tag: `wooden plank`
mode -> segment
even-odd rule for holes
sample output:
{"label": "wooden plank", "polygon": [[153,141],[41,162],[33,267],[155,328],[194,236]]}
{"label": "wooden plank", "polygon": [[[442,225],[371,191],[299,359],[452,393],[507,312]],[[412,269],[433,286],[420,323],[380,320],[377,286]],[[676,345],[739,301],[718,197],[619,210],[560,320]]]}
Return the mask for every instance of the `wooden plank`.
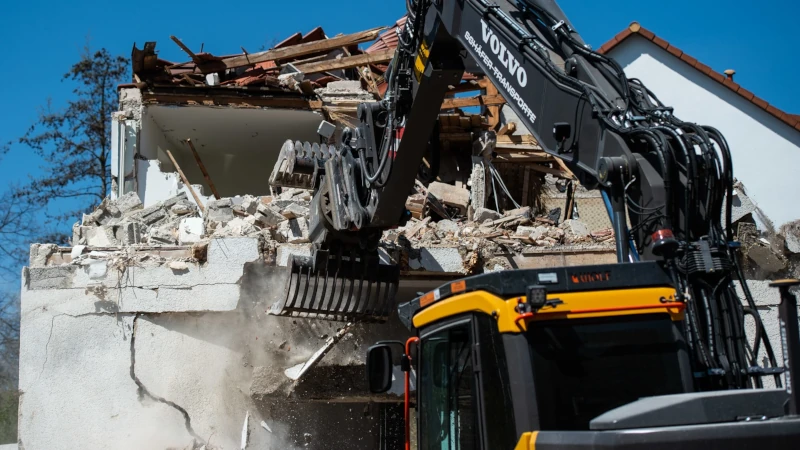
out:
{"label": "wooden plank", "polygon": [[564,162],[564,161],[559,158],[553,158],[557,164],[558,164],[562,171],[569,175],[569,177],[573,179],[577,179],[572,171],[568,168]]}
{"label": "wooden plank", "polygon": [[497,136],[512,135],[516,130],[516,123],[514,122],[509,122],[502,127],[501,127],[499,131],[497,132]]}
{"label": "wooden plank", "polygon": [[[490,130],[495,128],[499,124],[500,120],[500,114],[501,106],[495,106],[487,105],[488,115],[487,120]],[[499,96],[499,92],[497,88],[486,78],[485,88],[487,97]]]}
{"label": "wooden plank", "polygon": [[208,61],[197,65],[203,74],[251,65],[261,62],[299,57],[315,53],[328,51],[346,46],[349,46],[371,41],[377,38],[381,31],[385,30],[385,26],[347,35],[280,48],[244,55],[235,56],[216,61]]}
{"label": "wooden plank", "polygon": [[267,107],[282,108],[305,109],[322,109],[322,101],[310,101],[298,96],[269,96],[249,97],[230,95],[210,95],[187,93],[189,94],[159,93],[154,93],[142,92],[143,100],[148,103],[214,105],[225,106],[230,105],[248,107]]}
{"label": "wooden plank", "polygon": [[497,145],[506,144],[528,144],[539,145],[538,141],[537,141],[533,135],[527,134],[522,135],[497,135]]}
{"label": "wooden plank", "polygon": [[559,169],[555,169],[553,168],[540,165],[530,165],[532,170],[557,176],[567,179],[571,179],[570,175],[564,172]]}
{"label": "wooden plank", "polygon": [[447,109],[471,107],[482,106],[502,105],[506,103],[504,98],[498,94],[493,96],[479,96],[459,98],[453,98],[445,99],[442,105],[441,109]]}
{"label": "wooden plank", "polygon": [[341,59],[325,60],[313,63],[296,65],[295,67],[301,72],[305,74],[309,74],[337,70],[353,68],[370,64],[381,63],[391,61],[394,55],[395,50],[391,49],[371,54],[365,54],[340,58]]}
{"label": "wooden plank", "polygon": [[192,139],[185,139],[190,148],[197,164],[203,175],[210,189],[218,201],[221,198],[204,165],[202,161],[191,140]]}
{"label": "wooden plank", "polygon": [[202,60],[175,36],[170,35],[170,39],[172,40],[186,53],[189,55],[193,62],[198,63],[202,62]]}
{"label": "wooden plank", "polygon": [[188,190],[189,190],[197,205],[199,210],[203,213],[205,213],[205,209],[197,194],[190,183],[177,162],[171,152],[167,149],[165,151]]}

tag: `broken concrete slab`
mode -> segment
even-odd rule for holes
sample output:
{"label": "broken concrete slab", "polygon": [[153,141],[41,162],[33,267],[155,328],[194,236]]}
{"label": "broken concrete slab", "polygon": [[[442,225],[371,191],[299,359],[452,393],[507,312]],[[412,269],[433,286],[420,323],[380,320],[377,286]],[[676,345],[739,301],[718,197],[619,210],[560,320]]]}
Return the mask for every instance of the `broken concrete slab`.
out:
{"label": "broken concrete slab", "polygon": [[151,244],[159,244],[174,245],[178,243],[178,235],[177,231],[178,226],[174,223],[170,223],[159,226],[150,227],[148,235],[148,242]]}
{"label": "broken concrete slab", "polygon": [[274,228],[283,222],[287,220],[282,214],[272,207],[260,203],[257,208],[257,212],[255,215],[256,222],[260,224],[261,226]]}
{"label": "broken concrete slab", "polygon": [[143,240],[143,236],[146,231],[144,226],[137,222],[125,222],[114,226],[113,225],[114,237],[118,245],[132,245],[141,243]]}
{"label": "broken concrete slab", "polygon": [[796,254],[800,253],[800,220],[785,224],[781,229],[781,233],[784,237],[786,249],[790,252]]}
{"label": "broken concrete slab", "polygon": [[470,201],[470,191],[465,188],[438,182],[431,182],[427,189],[429,194],[434,196],[445,205],[452,207],[458,208],[462,214],[466,214]]}
{"label": "broken concrete slab", "polygon": [[464,264],[458,248],[450,248],[444,247],[440,248],[434,247],[429,248],[420,248],[416,256],[409,258],[409,267],[415,270],[421,269],[427,271],[439,272],[460,273],[465,272]]}
{"label": "broken concrete slab", "polygon": [[81,240],[90,246],[97,247],[108,247],[117,245],[113,227],[99,226],[101,227],[81,227],[80,232]]}
{"label": "broken concrete slab", "polygon": [[202,218],[195,217],[191,218],[180,219],[178,241],[180,245],[199,242],[205,233],[204,222]]}
{"label": "broken concrete slab", "polygon": [[501,215],[496,211],[486,208],[480,207],[475,210],[473,217],[475,222],[482,223],[488,220],[494,221],[501,218]]}
{"label": "broken concrete slab", "polygon": [[29,260],[30,267],[45,267],[47,264],[48,258],[58,250],[58,245],[54,244],[31,244]]}
{"label": "broken concrete slab", "polygon": [[442,233],[443,237],[449,234],[457,234],[461,228],[460,225],[450,220],[441,220],[436,224],[437,234]]}
{"label": "broken concrete slab", "polygon": [[132,213],[127,216],[129,220],[141,222],[143,224],[149,226],[156,226],[161,224],[168,219],[167,213],[162,204],[158,204]]}
{"label": "broken concrete slab", "polygon": [[288,266],[289,259],[294,255],[301,256],[310,257],[312,252],[312,244],[308,243],[309,244],[285,244],[278,246],[276,261],[276,265],[285,267]]}
{"label": "broken concrete slab", "polygon": [[142,209],[143,205],[137,193],[133,191],[131,191],[118,198],[116,201],[116,206],[122,215],[126,215],[136,210]]}
{"label": "broken concrete slab", "polygon": [[214,201],[209,201],[206,210],[206,216],[208,220],[222,223],[222,224],[226,223],[234,218],[233,207],[233,202],[229,197]]}
{"label": "broken concrete slab", "polygon": [[560,228],[573,237],[586,237],[590,235],[591,231],[586,224],[576,219],[570,219],[563,222],[559,227]]}
{"label": "broken concrete slab", "polygon": [[309,237],[309,231],[307,219],[301,217],[294,219],[286,220],[280,223],[277,231],[276,238],[280,241],[292,244],[297,244],[310,242]]}

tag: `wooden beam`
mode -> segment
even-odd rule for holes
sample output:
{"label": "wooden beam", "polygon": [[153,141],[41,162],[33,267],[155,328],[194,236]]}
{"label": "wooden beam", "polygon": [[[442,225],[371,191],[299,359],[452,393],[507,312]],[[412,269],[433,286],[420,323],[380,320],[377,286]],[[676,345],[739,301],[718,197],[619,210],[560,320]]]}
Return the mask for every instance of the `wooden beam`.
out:
{"label": "wooden beam", "polygon": [[504,98],[498,94],[493,96],[479,96],[459,98],[449,98],[444,100],[441,109],[446,109],[461,108],[481,106],[493,106],[502,105],[506,103]]}
{"label": "wooden beam", "polygon": [[205,209],[197,194],[190,183],[177,162],[171,152],[167,149],[165,151],[185,185],[190,192],[196,203],[201,213],[205,213]]}
{"label": "wooden beam", "polygon": [[199,57],[195,54],[184,44],[175,36],[170,36],[171,40],[172,40],[185,52],[186,52],[195,63],[198,63],[202,61]]}
{"label": "wooden beam", "polygon": [[538,141],[532,135],[528,134],[522,135],[497,135],[497,145],[504,145],[508,144],[515,145],[538,145]]}
{"label": "wooden beam", "polygon": [[203,74],[251,65],[261,62],[300,57],[315,53],[328,51],[346,46],[354,45],[374,40],[385,27],[381,27],[352,34],[280,48],[244,55],[235,56],[215,61],[205,61],[197,65]]}
{"label": "wooden beam", "polygon": [[[174,93],[151,93],[143,92],[143,99],[145,103],[178,104],[221,106],[233,105],[245,107],[266,107],[300,109],[321,109],[322,105],[321,101],[306,100],[298,96],[282,96],[260,97],[254,96],[250,97],[230,95],[206,95],[199,93],[176,94]],[[192,88],[185,88],[188,90]]]}
{"label": "wooden beam", "polygon": [[205,167],[202,161],[191,140],[187,138],[186,141],[189,146],[196,161],[210,189],[218,201],[221,198]]}
{"label": "wooden beam", "polygon": [[514,122],[509,122],[502,127],[501,127],[499,131],[497,132],[497,136],[510,135],[512,135],[516,130],[516,123]]}
{"label": "wooden beam", "polygon": [[344,57],[339,59],[325,60],[313,63],[294,65],[299,71],[305,74],[309,74],[337,70],[353,68],[370,64],[388,62],[393,58],[395,52],[394,48],[376,53]]}
{"label": "wooden beam", "polygon": [[478,82],[474,80],[470,80],[453,87],[447,91],[448,94],[452,94],[475,91],[482,89]]}
{"label": "wooden beam", "polygon": [[570,179],[577,179],[574,174],[566,165],[562,159],[553,157],[554,161],[558,164],[562,171],[569,175]]}

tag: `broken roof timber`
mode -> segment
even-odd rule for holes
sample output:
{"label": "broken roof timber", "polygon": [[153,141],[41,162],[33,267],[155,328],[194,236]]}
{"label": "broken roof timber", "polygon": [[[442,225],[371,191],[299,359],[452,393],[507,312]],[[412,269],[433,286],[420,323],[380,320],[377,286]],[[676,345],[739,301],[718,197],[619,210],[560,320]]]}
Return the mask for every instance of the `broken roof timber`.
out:
{"label": "broken roof timber", "polygon": [[305,64],[295,65],[297,70],[305,74],[310,74],[336,70],[347,69],[372,64],[389,62],[393,57],[395,52],[394,48],[376,53],[358,55],[345,57],[338,59],[307,63]]}
{"label": "broken roof timber", "polygon": [[216,94],[208,94],[201,92],[191,93],[162,92],[142,91],[142,98],[145,103],[220,106],[257,107],[299,109],[309,109],[318,110],[322,108],[322,102],[318,100],[310,100],[298,95],[266,96],[245,96],[233,94],[228,95]]}
{"label": "broken roof timber", "polygon": [[197,65],[203,74],[251,65],[262,62],[293,58],[320,52],[328,51],[339,48],[374,40],[385,27],[381,27],[352,34],[340,36],[318,41],[314,41],[281,48],[274,49],[261,52],[224,58],[218,61],[208,61]]}

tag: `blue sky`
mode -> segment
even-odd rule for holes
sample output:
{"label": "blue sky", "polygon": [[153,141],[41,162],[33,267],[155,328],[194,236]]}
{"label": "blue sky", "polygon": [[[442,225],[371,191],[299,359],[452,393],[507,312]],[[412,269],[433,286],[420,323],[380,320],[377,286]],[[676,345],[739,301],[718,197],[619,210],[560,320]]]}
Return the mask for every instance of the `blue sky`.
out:
{"label": "blue sky", "polygon": [[[161,58],[179,61],[188,59],[169,38],[173,33],[195,51],[203,44],[206,50],[216,54],[237,53],[241,45],[251,52],[298,31],[304,32],[320,24],[329,35],[352,32],[375,26],[391,24],[404,13],[404,0],[346,0],[275,2],[236,4],[198,0],[191,2],[136,2],[88,1],[60,2],[30,0],[3,3],[0,24],[0,41],[5,43],[4,56],[0,61],[0,94],[3,110],[0,126],[0,144],[17,138],[36,120],[38,108],[50,98],[57,107],[70,95],[70,84],[61,81],[61,76],[78,58],[88,37],[93,48],[106,47],[113,53],[128,56],[134,43],[140,46],[147,40],[156,40]],[[756,3],[742,0],[706,1],[673,0],[669,2],[622,0],[603,2],[583,0],[562,0],[560,4],[586,40],[597,48],[635,20],[706,64],[719,71],[735,67],[738,82],[777,107],[793,113],[800,113],[800,91],[796,83],[800,65],[797,59],[795,21],[800,15],[800,3],[788,0],[769,0]],[[0,189],[8,180],[21,180],[36,168],[38,161],[19,146],[0,162]]]}
{"label": "blue sky", "polygon": [[[60,78],[78,58],[88,38],[92,48],[106,47],[113,53],[129,57],[134,42],[141,48],[144,41],[155,40],[161,58],[181,62],[188,59],[168,37],[175,35],[196,52],[203,43],[205,50],[217,54],[237,53],[241,46],[252,52],[297,32],[306,32],[320,24],[328,35],[353,32],[376,26],[391,24],[404,13],[405,0],[270,1],[236,4],[216,1],[166,2],[60,1],[27,0],[4,2],[0,15],[0,42],[4,43],[3,57],[0,61],[0,97],[3,111],[0,115],[0,144],[18,138],[36,120],[37,110],[51,98],[55,106],[63,105],[72,88]],[[560,4],[587,42],[597,48],[635,20],[719,72],[734,67],[738,82],[780,109],[800,115],[800,91],[796,82],[800,68],[797,56],[795,23],[800,14],[800,2],[785,0],[750,1],[674,0],[667,2],[624,0],[609,2],[582,0],[562,0]],[[39,165],[38,160],[22,147],[17,146],[0,163],[0,190],[10,181],[21,181]]]}

